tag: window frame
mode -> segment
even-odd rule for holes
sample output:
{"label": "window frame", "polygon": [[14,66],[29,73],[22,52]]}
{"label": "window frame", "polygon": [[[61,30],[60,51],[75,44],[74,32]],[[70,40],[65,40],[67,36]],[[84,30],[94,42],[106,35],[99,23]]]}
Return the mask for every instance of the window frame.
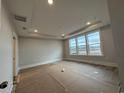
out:
{"label": "window frame", "polygon": [[[87,56],[87,46],[86,42],[87,44],[86,39],[86,35],[84,34],[80,34],[82,35],[79,35],[76,37],[77,45],[76,44],[77,48],[77,55],[80,56]],[[80,37],[83,36],[85,37],[85,42],[86,46],[85,44],[86,48],[86,54],[84,55],[79,54],[79,50],[78,43],[78,37]]]}
{"label": "window frame", "polygon": [[[78,37],[72,37],[74,38],[70,38],[69,41],[69,55],[71,55],[76,56],[77,54],[77,42],[76,38]],[[75,54],[71,54],[71,53],[70,49],[71,51],[70,46],[70,41],[71,39],[75,39],[76,43],[76,53]]]}
{"label": "window frame", "polygon": [[[102,37],[100,29],[95,29],[97,30],[90,31],[85,33],[86,39],[86,41],[87,45],[86,43],[87,47],[87,56],[104,56],[103,49],[102,40],[101,35]],[[89,45],[87,39],[88,41],[87,36],[87,35],[91,33],[96,33],[94,32],[99,32],[100,42],[101,55],[90,55],[89,52]]]}
{"label": "window frame", "polygon": [[[74,56],[102,56],[100,57],[104,56],[103,48],[103,44],[102,39],[101,30],[100,29],[96,29],[91,31],[85,32],[82,34],[81,34],[69,39],[70,40],[71,39],[75,39],[76,43],[76,54],[75,55],[71,54],[70,53],[70,44],[69,47],[69,55]],[[87,36],[87,35],[91,33],[96,33],[94,32],[99,32],[100,41],[99,45],[100,44],[101,55],[89,55],[89,45],[87,39],[88,41]],[[78,49],[79,51],[78,44],[78,39],[77,38],[81,36],[85,36],[86,48],[86,55],[81,55],[77,54],[79,53]]]}

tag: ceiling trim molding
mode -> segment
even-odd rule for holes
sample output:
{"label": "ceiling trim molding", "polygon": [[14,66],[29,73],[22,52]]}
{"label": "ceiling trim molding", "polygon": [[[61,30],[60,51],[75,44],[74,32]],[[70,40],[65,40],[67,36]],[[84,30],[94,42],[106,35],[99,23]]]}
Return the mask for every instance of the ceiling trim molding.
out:
{"label": "ceiling trim molding", "polygon": [[94,25],[96,25],[102,23],[102,21],[97,21],[90,24],[91,25],[86,25],[83,27],[72,32],[67,35],[72,35],[80,32]]}
{"label": "ceiling trim molding", "polygon": [[93,28],[89,29],[91,26],[94,26],[92,25],[89,26],[83,30],[78,31],[76,30],[78,32],[74,32],[74,34],[66,35],[64,37],[60,36],[52,35],[47,34],[43,34],[39,32],[35,33],[37,32],[29,32],[29,31],[27,32],[31,35],[21,36],[18,37],[28,38],[35,38],[39,39],[37,38],[42,39],[49,39],[60,40],[64,40],[77,36],[82,34],[85,33],[95,30],[103,28],[107,26],[110,26],[110,24],[105,25],[101,24],[99,24],[99,25]]}
{"label": "ceiling trim molding", "polygon": [[29,34],[34,34],[40,36],[53,37],[59,37],[56,35],[45,34],[38,32],[32,32],[28,31]]}
{"label": "ceiling trim molding", "polygon": [[60,37],[54,38],[56,37],[52,37],[42,36],[19,36],[19,38],[28,38],[41,39],[46,39],[59,40],[64,40],[64,38]]}
{"label": "ceiling trim molding", "polygon": [[[84,29],[83,29],[82,30],[80,29],[80,31],[77,31],[77,30],[75,31],[73,34],[70,35],[67,35],[64,37],[64,39],[68,39],[78,35],[77,36],[87,32],[86,33],[94,30],[97,30],[97,29],[103,28],[103,27],[110,26],[110,24],[104,25],[102,24],[97,25],[96,27],[93,27],[93,28],[89,29],[89,27],[93,26],[93,25],[91,25]],[[77,32],[76,31],[77,31]]]}

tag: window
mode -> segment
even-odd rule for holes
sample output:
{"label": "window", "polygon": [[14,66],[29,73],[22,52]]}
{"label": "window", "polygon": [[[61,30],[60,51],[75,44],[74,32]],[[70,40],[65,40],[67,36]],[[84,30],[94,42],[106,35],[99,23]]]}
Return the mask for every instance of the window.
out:
{"label": "window", "polygon": [[72,39],[71,40],[70,38],[69,43],[70,55],[76,55],[77,54],[76,43],[76,39],[74,38]]}
{"label": "window", "polygon": [[85,35],[81,35],[83,36],[79,36],[77,39],[77,45],[78,51],[78,55],[86,55],[87,54],[86,49],[86,44]]}
{"label": "window", "polygon": [[95,32],[87,34],[87,41],[88,51],[88,55],[102,55],[101,50],[100,37],[100,36],[99,32]]}
{"label": "window", "polygon": [[100,36],[100,32],[98,31],[94,31],[96,32],[92,32],[81,35],[75,38],[69,40],[69,43],[70,55],[86,55],[101,56],[102,55],[101,46]]}

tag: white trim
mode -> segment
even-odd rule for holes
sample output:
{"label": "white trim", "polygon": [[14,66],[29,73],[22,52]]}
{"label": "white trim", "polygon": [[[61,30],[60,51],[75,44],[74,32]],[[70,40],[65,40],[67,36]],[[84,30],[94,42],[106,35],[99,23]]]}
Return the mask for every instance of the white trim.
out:
{"label": "white trim", "polygon": [[62,59],[54,59],[56,60],[53,60],[42,62],[37,63],[33,64],[25,65],[26,66],[21,66],[18,71],[20,70],[29,68],[37,66],[43,65],[56,62],[58,61],[62,61]]}
{"label": "white trim", "polygon": [[[85,42],[86,46],[85,44],[86,50],[86,54],[84,56],[104,56],[102,42],[101,33],[101,29],[96,29],[89,32],[85,33],[82,34],[69,39],[69,51],[70,49],[69,54],[72,55],[79,55],[79,52],[78,47],[79,49],[78,44],[78,38],[82,36],[84,36],[85,40]],[[91,44],[88,44],[88,35],[92,33],[96,33],[97,31],[99,34],[100,39],[100,43],[96,43],[99,44],[100,44],[100,48],[101,54],[97,55],[92,55],[94,54],[91,55],[89,49],[89,45]],[[70,54],[70,50],[71,52],[70,47],[70,41],[71,39],[75,39],[76,43],[76,53],[74,54]]]}
{"label": "white trim", "polygon": [[19,73],[20,68],[18,66],[17,68],[17,76]]}
{"label": "white trim", "polygon": [[12,93],[13,88],[13,84],[11,84],[7,93]]}
{"label": "white trim", "polygon": [[114,67],[118,67],[118,65],[116,63],[104,61],[99,61],[87,60],[81,60],[70,58],[64,58],[64,60],[76,61],[88,63],[100,65],[109,66]]}
{"label": "white trim", "polygon": [[119,85],[117,93],[120,93],[121,88],[120,85]]}
{"label": "white trim", "polygon": [[124,92],[120,92],[123,93],[124,93]]}
{"label": "white trim", "polygon": [[96,22],[100,23],[93,27],[91,26],[89,26],[85,29],[77,33],[67,36],[66,35],[64,39],[68,39],[72,37],[77,36],[81,34],[83,34],[91,31],[96,30],[103,27],[108,26],[110,24],[104,25],[99,21],[95,22],[98,23]]}

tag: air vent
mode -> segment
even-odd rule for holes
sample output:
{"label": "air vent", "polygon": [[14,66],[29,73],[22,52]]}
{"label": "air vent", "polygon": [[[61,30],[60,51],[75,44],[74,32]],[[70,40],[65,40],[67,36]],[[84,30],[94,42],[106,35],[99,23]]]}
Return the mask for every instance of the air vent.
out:
{"label": "air vent", "polygon": [[25,19],[27,18],[22,16],[16,15],[15,16],[15,20],[21,21],[22,22],[26,22],[27,20]]}

